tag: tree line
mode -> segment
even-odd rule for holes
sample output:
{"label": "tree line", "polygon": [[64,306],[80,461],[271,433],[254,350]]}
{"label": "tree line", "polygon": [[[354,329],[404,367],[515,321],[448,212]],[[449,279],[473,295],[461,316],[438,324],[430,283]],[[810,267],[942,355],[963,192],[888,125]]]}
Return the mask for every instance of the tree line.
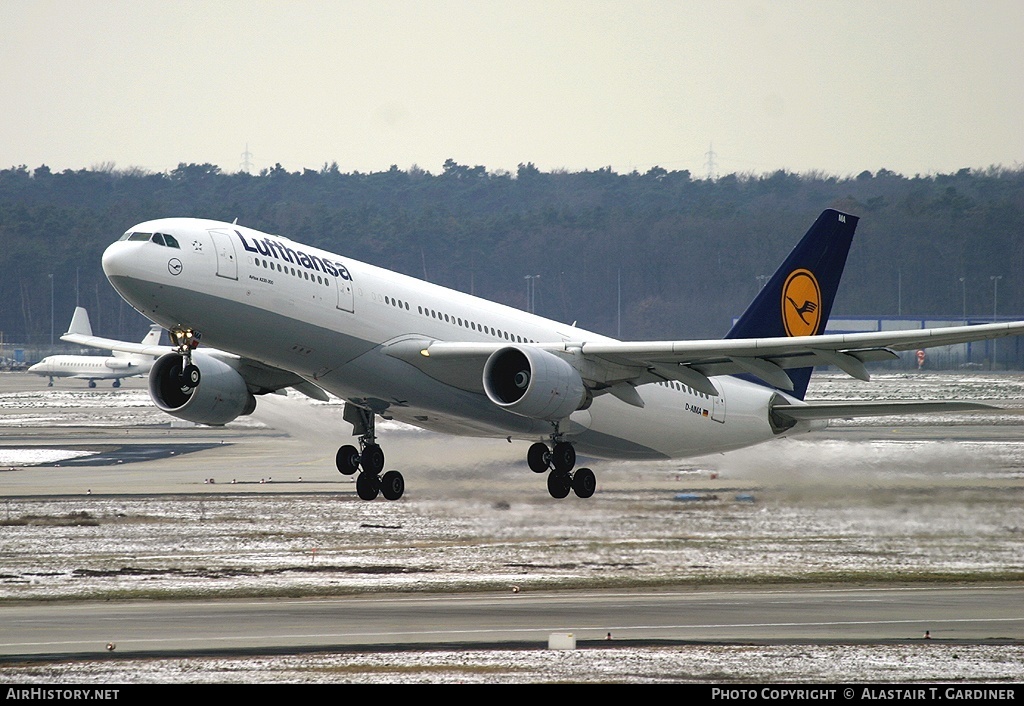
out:
{"label": "tree line", "polygon": [[110,165],[61,172],[23,166],[0,170],[0,329],[5,340],[39,345],[64,332],[76,303],[88,308],[98,334],[131,340],[142,336],[148,324],[119,299],[102,274],[99,261],[104,248],[135,223],[159,217],[188,216],[231,221],[504,303],[610,335],[631,339],[721,337],[823,208],[833,207],[861,217],[834,315],[988,318],[1024,314],[1024,169],[994,168],[909,177],[884,169],[842,178],[821,173],[732,174],[711,180],[658,167],[620,174],[611,169],[544,172],[527,162],[512,172],[460,164],[449,158],[437,174],[417,167],[366,173],[341,171],[337,164],[291,172],[277,165],[258,174],[226,173],[212,164],[182,164],[170,171],[119,170]]}

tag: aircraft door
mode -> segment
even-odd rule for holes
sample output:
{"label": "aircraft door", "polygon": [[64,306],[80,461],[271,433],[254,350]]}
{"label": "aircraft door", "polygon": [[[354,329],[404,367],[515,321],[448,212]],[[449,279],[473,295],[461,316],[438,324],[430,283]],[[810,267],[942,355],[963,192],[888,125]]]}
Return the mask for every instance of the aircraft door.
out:
{"label": "aircraft door", "polygon": [[212,230],[210,232],[213,239],[215,249],[217,256],[217,275],[221,277],[237,280],[237,260],[233,242],[230,234],[224,231]]}
{"label": "aircraft door", "polygon": [[344,311],[350,312],[354,312],[354,289],[352,281],[340,275],[335,278],[337,284],[338,292],[337,308]]}
{"label": "aircraft door", "polygon": [[711,416],[712,420],[722,423],[725,423],[726,405],[726,398],[723,394],[711,399]]}

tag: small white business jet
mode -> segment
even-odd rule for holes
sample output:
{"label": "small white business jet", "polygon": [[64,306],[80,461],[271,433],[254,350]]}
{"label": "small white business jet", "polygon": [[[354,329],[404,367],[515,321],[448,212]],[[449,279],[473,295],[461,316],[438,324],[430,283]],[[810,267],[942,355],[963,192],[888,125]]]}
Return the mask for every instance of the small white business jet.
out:
{"label": "small white business jet", "polygon": [[[826,426],[828,418],[981,409],[986,406],[964,401],[810,404],[803,401],[813,366],[830,365],[867,381],[866,363],[896,358],[898,351],[1024,334],[1024,322],[918,330],[823,336],[858,218],[826,209],[723,340],[623,342],[232,223],[183,218],[153,220],[135,225],[105,251],[101,264],[112,286],[139,312],[170,331],[173,345],[155,362],[149,377],[150,395],[159,409],[196,423],[220,425],[252,412],[260,395],[290,387],[322,400],[327,390],[345,401],[345,417],[359,445],[342,445],[335,456],[340,473],[358,473],[356,488],[361,499],[400,498],[405,490],[402,473],[386,468],[373,423],[378,416],[441,432],[529,441],[528,466],[546,477],[552,497],[592,496],[597,483],[590,468],[575,468],[577,452],[601,458],[665,459],[722,452]],[[217,350],[197,349],[200,336]],[[98,345],[70,334],[64,339]]]}
{"label": "small white business jet", "polygon": [[[116,388],[120,387],[122,378],[148,374],[155,359],[154,355],[147,355],[119,350],[105,345],[97,347],[111,349],[111,356],[69,355],[59,355],[49,356],[29,367],[28,372],[49,377],[48,386],[54,386],[54,378],[63,377],[87,380],[89,388],[95,388],[97,380],[113,380],[112,386]],[[88,338],[93,336],[87,309],[76,306],[68,334],[76,334]],[[138,346],[158,346],[162,329],[159,325],[154,324]],[[126,342],[113,342],[122,345],[136,345]]]}

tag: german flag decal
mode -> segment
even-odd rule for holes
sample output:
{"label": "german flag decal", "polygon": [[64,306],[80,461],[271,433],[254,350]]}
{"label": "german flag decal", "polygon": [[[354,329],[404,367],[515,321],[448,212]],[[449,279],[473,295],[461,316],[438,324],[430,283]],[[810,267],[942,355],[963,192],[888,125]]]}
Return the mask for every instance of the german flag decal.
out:
{"label": "german flag decal", "polygon": [[808,336],[817,334],[821,316],[821,294],[819,285],[813,273],[806,269],[797,269],[790,273],[782,288],[782,299],[781,304],[783,325],[788,336]]}

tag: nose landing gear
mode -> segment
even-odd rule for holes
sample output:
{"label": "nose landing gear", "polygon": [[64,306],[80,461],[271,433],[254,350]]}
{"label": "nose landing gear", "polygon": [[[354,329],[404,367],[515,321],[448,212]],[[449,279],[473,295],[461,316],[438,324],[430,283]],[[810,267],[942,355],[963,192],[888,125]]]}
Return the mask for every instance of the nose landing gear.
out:
{"label": "nose landing gear", "polygon": [[175,351],[182,357],[182,367],[179,377],[180,386],[183,392],[188,392],[197,387],[201,379],[200,369],[192,363],[192,353],[198,346],[202,334],[190,328],[175,327],[169,330],[170,338],[175,347]]}

